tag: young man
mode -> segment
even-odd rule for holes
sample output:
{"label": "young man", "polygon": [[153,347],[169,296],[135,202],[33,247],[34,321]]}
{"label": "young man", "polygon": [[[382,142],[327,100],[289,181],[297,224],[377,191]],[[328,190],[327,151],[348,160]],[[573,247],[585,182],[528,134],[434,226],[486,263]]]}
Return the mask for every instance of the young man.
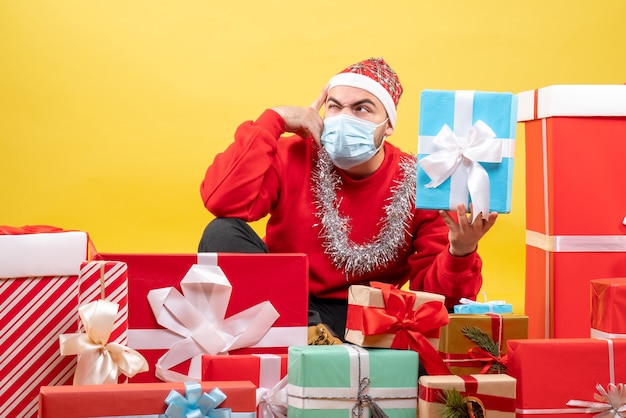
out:
{"label": "young man", "polygon": [[[416,210],[414,206],[416,166],[415,158],[385,140],[395,132],[397,105],[403,90],[397,76],[382,58],[371,58],[350,66],[332,78],[310,107],[280,106],[267,110],[255,121],[244,122],[236,131],[234,142],[209,165],[200,191],[205,207],[217,218],[205,228],[199,247],[199,252],[234,252],[307,253],[310,267],[310,310],[319,313],[321,320],[340,336],[344,334],[348,287],[355,284],[368,285],[372,280],[391,283],[399,287],[408,282],[411,288],[446,295],[446,306],[451,307],[462,297],[475,298],[482,284],[481,261],[476,251],[478,242],[496,221],[496,213],[491,213],[471,223],[462,204],[458,207],[456,218],[445,211]],[[247,224],[269,215],[265,236],[262,241]],[[324,106],[324,119],[319,115]]]}

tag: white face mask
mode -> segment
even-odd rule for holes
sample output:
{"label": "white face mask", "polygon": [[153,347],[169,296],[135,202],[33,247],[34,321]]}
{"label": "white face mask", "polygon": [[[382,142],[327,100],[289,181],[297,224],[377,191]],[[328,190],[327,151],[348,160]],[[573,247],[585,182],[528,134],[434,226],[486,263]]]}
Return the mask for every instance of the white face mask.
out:
{"label": "white face mask", "polygon": [[375,147],[374,136],[376,129],[386,123],[388,119],[377,125],[375,123],[344,114],[336,115],[325,119],[323,132],[321,138],[321,142],[334,164],[341,169],[349,169],[365,162],[372,158],[380,149],[383,146],[384,138],[379,147]]}

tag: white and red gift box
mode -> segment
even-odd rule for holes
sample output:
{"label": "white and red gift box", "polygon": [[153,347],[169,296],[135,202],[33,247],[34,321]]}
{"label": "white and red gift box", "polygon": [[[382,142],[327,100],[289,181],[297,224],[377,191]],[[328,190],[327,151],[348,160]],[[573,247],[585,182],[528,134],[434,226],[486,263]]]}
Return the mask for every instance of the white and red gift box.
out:
{"label": "white and red gift box", "polygon": [[[146,382],[173,381],[190,378],[199,379],[201,372],[201,354],[285,354],[290,345],[307,345],[308,305],[308,260],[305,254],[244,254],[222,253],[178,254],[96,254],[95,259],[124,261],[128,266],[129,284],[129,331],[128,346],[136,350],[146,358],[152,371],[129,378],[129,382]],[[250,345],[240,344],[234,349],[223,343],[232,337],[224,323],[269,302],[278,316],[259,341]],[[220,318],[212,318],[206,309],[194,308],[210,300],[224,308]],[[185,320],[189,324],[201,322],[207,325],[196,329],[209,331],[204,335],[198,335],[184,325]],[[217,282],[230,285],[231,289],[218,288],[210,283],[215,277]],[[169,325],[165,326],[159,322],[153,308],[159,317],[169,316]],[[181,315],[172,311],[182,306],[187,314]],[[168,307],[166,299],[170,299],[178,305],[174,308]],[[177,324],[176,316],[190,315]]]}
{"label": "white and red gift box", "polygon": [[[101,298],[103,291],[107,298],[113,295],[116,302],[126,305],[126,276],[124,263],[106,262],[104,279],[100,275],[100,266],[97,274],[87,274],[88,233],[77,231],[64,231],[58,228],[42,226],[17,229],[0,227],[0,246],[4,257],[4,249],[12,248],[11,258],[3,258],[0,268],[0,409],[9,416],[35,416],[37,412],[37,397],[41,385],[71,385],[76,363],[76,356],[60,356],[59,335],[78,332],[79,324],[78,306]],[[121,342],[125,331],[125,312],[119,312],[114,334]],[[47,249],[55,256],[50,258]],[[27,276],[13,276],[23,273]]]}
{"label": "white and red gift box", "polygon": [[277,355],[271,354],[241,354],[237,355],[202,355],[202,381],[229,381],[233,380],[250,381],[257,387],[257,416],[260,418],[280,416],[272,412],[276,410],[286,415],[286,380],[288,365],[288,354]]}
{"label": "white and red gift box", "polygon": [[626,277],[610,278],[590,280],[591,302],[591,337],[602,338],[626,338]]}
{"label": "white and red gift box", "polygon": [[626,276],[626,226],[623,222],[625,217],[626,195],[623,191],[623,156],[626,151],[626,123],[626,85],[555,85],[519,94],[518,122],[525,124],[526,150],[526,298],[525,314],[529,316],[529,338],[580,338],[589,336],[589,281],[598,278]]}
{"label": "white and red gift box", "polygon": [[[534,418],[552,417],[560,415],[568,417],[572,414],[587,414],[594,416],[585,410],[590,407],[589,403],[596,402],[601,406],[605,402],[594,398],[599,384],[606,390],[610,384],[626,383],[626,339],[567,338],[557,339],[508,340],[508,374],[517,380],[516,399],[516,417],[530,416]],[[579,402],[568,406],[569,401],[580,401],[587,403],[587,407],[581,407]]]}

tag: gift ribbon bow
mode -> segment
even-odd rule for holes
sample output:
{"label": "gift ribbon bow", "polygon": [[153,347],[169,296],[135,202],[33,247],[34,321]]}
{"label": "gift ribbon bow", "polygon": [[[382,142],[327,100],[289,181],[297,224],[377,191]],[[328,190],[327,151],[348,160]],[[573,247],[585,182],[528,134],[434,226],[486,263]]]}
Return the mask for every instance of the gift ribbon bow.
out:
{"label": "gift ribbon bow", "polygon": [[413,311],[416,298],[414,293],[400,290],[389,284],[378,282],[371,282],[370,285],[381,290],[386,308],[364,309],[363,335],[373,335],[391,333],[395,334],[390,348],[404,349],[409,348],[419,353],[421,362],[430,375],[449,375],[450,372],[436,350],[424,334],[435,331],[448,323],[449,319],[447,311],[443,303],[438,301],[432,301],[421,304]]}
{"label": "gift ribbon bow", "polygon": [[131,377],[148,370],[148,364],[144,357],[136,351],[117,343],[107,342],[113,329],[118,310],[118,304],[104,300],[98,300],[79,307],[79,314],[81,322],[86,332],[82,333],[64,334],[59,336],[61,355],[79,355],[73,381],[74,385],[106,384],[117,383],[118,377],[122,374]]}
{"label": "gift ribbon bow", "polygon": [[462,166],[465,171],[467,178],[466,184],[473,207],[473,220],[477,218],[478,214],[482,214],[483,219],[487,218],[489,213],[490,191],[489,177],[487,172],[480,163],[500,163],[502,159],[502,142],[494,139],[496,135],[488,125],[479,119],[467,132],[466,137],[457,137],[448,125],[444,125],[433,141],[434,145],[441,149],[421,159],[419,163],[432,181],[424,187],[431,188],[436,188],[449,178]]}
{"label": "gift ribbon bow", "polygon": [[202,391],[201,384],[193,382],[185,382],[185,388],[186,392],[184,397],[177,390],[171,390],[165,401],[168,406],[165,413],[165,418],[230,418],[232,413],[230,408],[217,408],[227,397],[217,386],[208,394]]}
{"label": "gift ribbon bow", "polygon": [[202,354],[219,354],[235,349],[255,345],[265,334],[280,315],[269,301],[258,304],[225,319],[226,311],[232,290],[232,286],[219,266],[194,264],[181,281],[180,286],[183,294],[173,287],[151,290],[148,294],[148,301],[158,323],[178,336],[178,340],[172,346],[156,363],[156,376],[165,381],[187,381],[190,377],[200,380],[200,376],[187,376],[169,369],[191,358],[192,362],[191,370],[200,371],[198,365]]}
{"label": "gift ribbon bow", "polygon": [[288,401],[287,394],[287,388],[288,378],[286,376],[270,389],[261,387],[256,390],[256,397],[257,405],[259,406],[260,418],[286,418]]}
{"label": "gift ribbon bow", "polygon": [[594,417],[601,418],[615,418],[626,417],[626,385],[621,383],[617,384],[610,383],[607,390],[600,384],[596,385],[597,393],[594,393],[594,398],[597,402],[578,400],[569,400],[566,405],[585,408],[584,413],[595,413]]}
{"label": "gift ribbon bow", "polygon": [[467,305],[490,306],[488,307],[495,306],[505,305],[507,304],[505,300],[497,300],[481,302],[470,300],[472,299],[465,298],[461,298],[459,301],[460,304]]}
{"label": "gift ribbon bow", "polygon": [[479,347],[473,347],[469,349],[468,354],[471,359],[485,363],[483,367],[479,373],[483,374],[487,373],[494,363],[501,364],[505,369],[508,365],[508,355],[499,355],[495,356],[483,349]]}

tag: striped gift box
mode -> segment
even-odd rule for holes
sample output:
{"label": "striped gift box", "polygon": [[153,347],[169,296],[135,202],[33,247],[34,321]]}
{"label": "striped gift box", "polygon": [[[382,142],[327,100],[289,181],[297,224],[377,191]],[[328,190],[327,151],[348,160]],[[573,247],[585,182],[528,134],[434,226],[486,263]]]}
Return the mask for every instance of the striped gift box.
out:
{"label": "striped gift box", "polygon": [[[18,235],[0,234],[0,248],[13,248],[14,254],[11,260],[4,260],[0,269],[0,409],[2,416],[21,417],[35,417],[37,413],[38,394],[41,386],[71,385],[76,364],[76,356],[61,356],[59,349],[59,335],[79,332],[78,306],[101,298],[104,292],[105,298],[120,305],[120,310],[111,341],[122,343],[126,341],[127,315],[126,264],[119,262],[81,262],[88,257],[88,237],[85,232],[69,231],[60,231],[52,233],[25,233]],[[26,252],[30,249],[43,254],[48,246],[57,256],[52,258],[35,256]],[[29,275],[15,277],[16,272]],[[22,251],[15,251],[16,246],[21,246]]]}

